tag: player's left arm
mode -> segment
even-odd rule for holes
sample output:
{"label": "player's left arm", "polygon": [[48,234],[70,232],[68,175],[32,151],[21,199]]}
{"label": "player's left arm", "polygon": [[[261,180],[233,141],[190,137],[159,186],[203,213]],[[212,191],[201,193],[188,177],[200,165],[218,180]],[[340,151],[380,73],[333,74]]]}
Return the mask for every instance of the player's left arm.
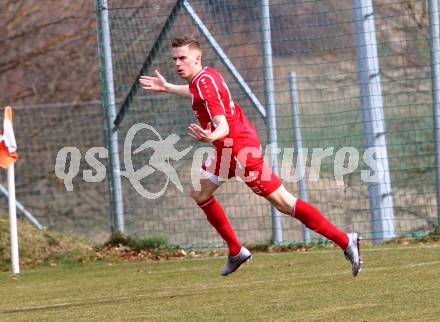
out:
{"label": "player's left arm", "polygon": [[207,129],[202,129],[199,125],[195,124],[190,124],[188,131],[188,135],[194,139],[198,141],[206,142],[210,143],[217,140],[221,139],[229,134],[229,126],[225,115],[216,115],[213,117],[213,121],[215,124],[215,129],[213,132],[211,127],[211,123],[208,123]]}

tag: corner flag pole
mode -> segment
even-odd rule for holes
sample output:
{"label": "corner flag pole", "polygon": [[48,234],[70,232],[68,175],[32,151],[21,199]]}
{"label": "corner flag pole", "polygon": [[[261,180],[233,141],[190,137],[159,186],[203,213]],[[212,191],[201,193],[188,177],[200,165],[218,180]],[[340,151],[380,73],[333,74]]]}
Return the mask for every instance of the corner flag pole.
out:
{"label": "corner flag pole", "polygon": [[17,274],[20,272],[19,265],[18,236],[16,208],[15,183],[14,166],[14,162],[16,162],[18,156],[16,152],[17,148],[12,122],[12,107],[7,106],[4,112],[3,131],[0,136],[0,167],[6,169],[7,169],[8,193],[10,233],[11,252],[12,272],[13,274]]}
{"label": "corner flag pole", "polygon": [[16,212],[15,182],[14,163],[11,163],[7,169],[7,175],[8,185],[9,199],[8,197],[9,205],[9,211],[10,233],[11,250],[12,272],[14,275],[20,273],[19,262],[18,239],[17,219]]}

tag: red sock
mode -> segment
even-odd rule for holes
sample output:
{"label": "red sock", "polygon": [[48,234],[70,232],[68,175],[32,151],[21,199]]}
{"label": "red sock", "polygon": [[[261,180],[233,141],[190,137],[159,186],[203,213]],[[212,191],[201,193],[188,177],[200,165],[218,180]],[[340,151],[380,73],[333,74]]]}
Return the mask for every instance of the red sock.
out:
{"label": "red sock", "polygon": [[233,256],[239,253],[241,245],[237,238],[221,205],[217,201],[213,195],[205,201],[197,204],[203,210],[206,215],[209,222],[217,231],[226,243],[229,249],[229,256]]}
{"label": "red sock", "polygon": [[301,199],[297,199],[296,204],[293,211],[291,215],[301,221],[308,228],[317,232],[335,243],[344,250],[347,248],[349,240],[347,234],[343,232],[336,227],[328,220],[314,207]]}

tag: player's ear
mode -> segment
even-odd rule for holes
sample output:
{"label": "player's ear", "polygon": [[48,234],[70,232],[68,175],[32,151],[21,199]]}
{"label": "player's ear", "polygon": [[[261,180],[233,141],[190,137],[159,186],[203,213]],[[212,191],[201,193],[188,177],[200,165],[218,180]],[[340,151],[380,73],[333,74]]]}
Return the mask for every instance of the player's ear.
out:
{"label": "player's ear", "polygon": [[202,54],[201,52],[198,52],[196,56],[196,62],[199,63],[201,62]]}

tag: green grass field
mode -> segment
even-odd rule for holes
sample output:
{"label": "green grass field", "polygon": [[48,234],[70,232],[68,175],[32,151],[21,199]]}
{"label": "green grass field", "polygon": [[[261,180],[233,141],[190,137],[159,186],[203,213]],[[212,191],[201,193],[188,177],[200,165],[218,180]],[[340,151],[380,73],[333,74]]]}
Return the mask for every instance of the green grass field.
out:
{"label": "green grass field", "polygon": [[252,261],[230,276],[222,277],[218,274],[226,258],[212,258],[192,260],[174,260],[159,262],[123,263],[114,264],[100,263],[84,265],[49,267],[26,271],[14,279],[9,273],[0,273],[0,321],[232,321],[408,321],[438,321],[440,314],[440,244],[436,243],[428,245],[367,247],[363,250],[364,268],[358,278],[351,278],[350,267],[340,251],[319,251],[287,253],[255,253]]}

